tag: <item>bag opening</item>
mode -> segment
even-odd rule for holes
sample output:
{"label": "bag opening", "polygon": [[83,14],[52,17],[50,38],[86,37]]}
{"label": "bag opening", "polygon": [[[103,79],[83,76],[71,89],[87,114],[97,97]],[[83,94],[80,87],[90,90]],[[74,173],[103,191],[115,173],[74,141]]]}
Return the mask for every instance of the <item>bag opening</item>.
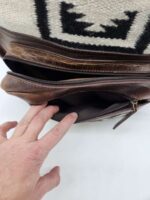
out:
{"label": "bag opening", "polygon": [[41,67],[24,63],[23,62],[15,61],[7,59],[4,59],[5,64],[14,72],[17,73],[31,77],[44,80],[49,80],[54,81],[65,80],[79,78],[99,77],[100,77],[100,75],[90,74],[81,73],[77,72],[70,72],[60,71],[48,68]]}
{"label": "bag opening", "polygon": [[105,115],[126,107],[128,106],[129,108],[130,103],[128,99],[120,94],[112,93],[114,92],[96,91],[86,91],[78,93],[73,93],[48,102],[48,105],[58,105],[60,109],[59,113],[57,113],[54,117],[55,120],[60,121],[65,115],[70,113],[71,112],[77,112],[79,116],[77,121],[82,121],[94,118]]}

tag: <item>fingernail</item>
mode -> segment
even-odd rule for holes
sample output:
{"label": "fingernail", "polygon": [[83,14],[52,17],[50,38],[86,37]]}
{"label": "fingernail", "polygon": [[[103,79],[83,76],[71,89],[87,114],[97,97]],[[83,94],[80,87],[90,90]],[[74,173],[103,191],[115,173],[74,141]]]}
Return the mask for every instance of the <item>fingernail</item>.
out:
{"label": "fingernail", "polygon": [[60,174],[60,167],[58,166],[56,166],[57,169]]}
{"label": "fingernail", "polygon": [[12,123],[17,123],[17,121],[9,121]]}
{"label": "fingernail", "polygon": [[59,110],[59,106],[54,106],[56,110]]}
{"label": "fingernail", "polygon": [[75,112],[71,113],[71,116],[75,117],[73,118],[78,118],[78,114]]}
{"label": "fingernail", "polygon": [[13,121],[10,123],[17,124],[19,123],[17,121]]}
{"label": "fingernail", "polygon": [[58,167],[58,171],[60,175],[60,167]]}
{"label": "fingernail", "polygon": [[57,112],[59,110],[59,106],[55,105],[49,105],[50,109],[52,106]]}

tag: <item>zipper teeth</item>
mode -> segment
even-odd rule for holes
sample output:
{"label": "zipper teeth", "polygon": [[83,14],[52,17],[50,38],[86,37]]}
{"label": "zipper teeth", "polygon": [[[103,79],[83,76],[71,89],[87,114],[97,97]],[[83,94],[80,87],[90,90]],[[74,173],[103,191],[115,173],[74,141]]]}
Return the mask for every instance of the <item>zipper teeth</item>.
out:
{"label": "zipper teeth", "polygon": [[[23,63],[31,65],[31,64],[40,68],[41,68],[42,65],[42,67],[47,69],[58,70],[67,72],[71,72],[78,73],[78,72],[83,73],[97,74],[106,73],[112,73],[116,75],[117,72],[117,74],[120,73],[124,73],[124,71],[120,70],[117,69],[115,73],[114,71],[116,70],[112,69],[107,70],[101,69],[94,69],[94,66],[91,70],[91,66],[87,66],[86,64],[86,68],[85,70],[85,66],[80,66],[80,67],[79,69],[76,65],[76,68],[70,68],[68,69],[67,67],[59,66],[54,65],[54,63],[50,65],[42,64],[37,63],[39,62],[35,62],[31,61],[31,62],[27,60],[22,58],[22,59],[11,56],[10,57],[9,55],[5,57],[4,60],[7,59],[15,61],[23,62]],[[139,72],[133,73],[132,73],[133,69],[132,71],[130,70],[125,70],[126,73],[134,74],[145,74],[149,72],[145,71],[147,72],[141,72],[141,70],[137,71]],[[110,62],[108,63],[105,62],[105,63],[102,64],[110,64]],[[115,62],[113,63],[111,64],[115,64]],[[117,64],[119,63],[116,63],[116,65]],[[38,66],[39,65],[41,66]]]}
{"label": "zipper teeth", "polygon": [[[77,69],[79,68],[75,69],[70,69],[62,67],[54,66],[51,65],[51,66],[42,65],[44,69],[45,68],[51,70],[53,70],[65,72],[78,74],[80,73],[84,74],[87,73],[85,74],[100,75],[107,75],[116,76],[120,75],[124,76],[127,75],[132,77],[133,75],[137,75],[136,76],[140,74],[142,76],[144,76],[144,78],[150,78],[150,73],[144,72],[131,73],[131,71],[127,71],[126,69],[126,73],[125,73],[121,71],[114,72],[114,70],[108,70],[110,71],[103,70],[99,69],[101,70],[95,69]],[[17,59],[9,56],[8,56],[7,55],[6,61],[8,57],[8,60],[9,58],[10,57],[12,61],[13,60],[16,61],[20,61],[26,64],[31,64],[29,61],[25,60],[21,59],[23,60],[17,58]],[[41,66],[36,65],[39,63],[32,63],[35,66],[39,68],[41,68]],[[5,58],[4,61],[5,63]]]}
{"label": "zipper teeth", "polygon": [[[66,72],[71,72],[76,73],[80,72],[81,73],[93,74],[97,75],[103,73],[107,74],[112,73],[115,75],[119,73],[125,73],[121,70],[119,70],[117,69],[115,74],[114,70],[115,71],[114,69],[110,70],[112,69],[107,70],[99,69],[94,69],[94,66],[92,70],[91,67],[92,66],[86,66],[86,70],[85,67],[85,66],[80,67],[80,69],[78,68],[71,68],[69,69],[64,67],[52,66],[53,65],[49,66],[44,65],[42,66],[48,69],[57,70],[58,70]],[[132,73],[131,70],[126,70],[126,73],[135,74],[145,74],[148,72],[141,72],[140,70],[136,73]],[[104,64],[106,64],[105,62]],[[88,68],[90,69],[87,69]]]}

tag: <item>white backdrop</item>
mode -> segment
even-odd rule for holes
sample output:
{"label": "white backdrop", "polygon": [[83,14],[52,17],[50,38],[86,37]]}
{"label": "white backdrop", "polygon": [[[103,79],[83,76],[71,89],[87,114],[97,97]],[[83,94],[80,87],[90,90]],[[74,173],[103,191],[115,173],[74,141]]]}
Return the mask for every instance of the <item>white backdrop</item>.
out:
{"label": "white backdrop", "polygon": [[[116,130],[112,130],[113,125],[121,118],[117,117],[113,119],[104,120],[103,122],[91,122],[73,125],[72,127],[63,140],[50,153],[41,170],[41,174],[45,173],[54,166],[57,165],[61,166],[61,183],[58,188],[47,194],[44,198],[44,200],[105,200],[146,200],[150,199],[150,104],[141,109],[134,115],[117,129]],[[9,95],[0,88],[0,123],[10,120],[15,120],[19,121],[27,111],[29,109],[29,105],[19,98]],[[0,60],[0,81],[6,74],[9,69],[5,66],[2,60]],[[49,120],[42,132],[41,136],[58,122],[52,120]],[[10,136],[13,132],[13,130],[9,132]]]}

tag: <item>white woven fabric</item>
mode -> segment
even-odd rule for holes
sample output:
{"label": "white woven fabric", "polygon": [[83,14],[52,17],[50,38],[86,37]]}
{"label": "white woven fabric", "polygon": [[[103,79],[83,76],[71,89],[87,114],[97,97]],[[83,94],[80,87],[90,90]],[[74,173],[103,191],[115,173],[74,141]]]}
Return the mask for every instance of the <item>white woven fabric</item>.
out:
{"label": "white woven fabric", "polygon": [[40,37],[39,29],[38,28],[36,24],[36,18],[35,9],[35,5],[33,0],[25,0],[21,1],[17,0],[0,0],[0,26],[2,26],[13,31],[33,35],[39,37]]}
{"label": "white woven fabric", "polygon": [[72,47],[111,51],[117,51],[133,53],[150,53],[148,34],[150,34],[150,0],[78,0],[26,0],[22,1],[16,0],[0,0],[0,25],[11,30],[35,36],[41,38],[56,41]]}

